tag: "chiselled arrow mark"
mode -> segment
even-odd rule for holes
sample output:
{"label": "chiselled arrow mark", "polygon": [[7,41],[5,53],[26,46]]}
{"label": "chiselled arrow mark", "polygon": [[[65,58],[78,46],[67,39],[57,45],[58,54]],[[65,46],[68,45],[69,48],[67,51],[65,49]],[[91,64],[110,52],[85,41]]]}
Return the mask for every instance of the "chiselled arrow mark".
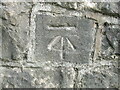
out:
{"label": "chiselled arrow mark", "polygon": [[[66,58],[64,58],[65,51],[64,50],[64,40],[68,41],[66,42],[65,43],[67,43],[74,52],[75,50],[75,48],[71,42],[67,37],[57,36],[49,43],[47,48],[49,49],[47,50],[53,51],[51,50],[55,51],[59,51],[60,53],[60,57],[62,60]],[[55,49],[54,46],[58,43],[60,42],[61,43],[60,48],[61,49]]]}

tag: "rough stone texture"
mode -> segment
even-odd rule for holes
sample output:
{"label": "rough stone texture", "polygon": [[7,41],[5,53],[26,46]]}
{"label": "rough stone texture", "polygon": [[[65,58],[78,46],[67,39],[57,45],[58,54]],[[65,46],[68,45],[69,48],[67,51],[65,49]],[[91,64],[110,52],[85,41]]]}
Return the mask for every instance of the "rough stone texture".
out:
{"label": "rough stone texture", "polygon": [[41,62],[50,61],[64,62],[79,63],[85,63],[89,62],[90,54],[93,51],[91,50],[94,42],[94,31],[95,33],[94,25],[94,21],[87,19],[81,19],[78,17],[59,16],[38,15],[37,14],[35,22],[36,24],[36,31],[35,35],[36,39],[36,45],[35,54],[36,60],[43,61]]}
{"label": "rough stone texture", "polygon": [[[17,2],[13,3],[7,2],[8,3],[2,2],[0,5],[0,88],[29,88],[27,87],[34,88],[32,87],[41,88],[88,88],[120,88],[119,79],[120,72],[119,68],[120,54],[120,27],[119,20],[120,16],[119,9],[119,3],[115,2],[53,2],[40,3],[32,2]],[[76,48],[80,53],[81,48],[84,51],[80,55],[85,58],[80,57],[76,59],[67,58],[67,62],[63,61],[62,63],[57,59],[60,58],[59,54],[54,55],[56,56],[55,60],[52,60],[52,57],[46,55],[47,59],[44,60],[42,57],[36,58],[36,53],[40,53],[39,55],[43,53],[42,50],[44,51],[46,49],[37,47],[43,47],[36,44],[41,45],[42,41],[38,41],[45,38],[43,38],[45,34],[43,34],[46,29],[40,29],[45,24],[38,24],[41,23],[46,23],[49,19],[53,20],[57,19],[51,23],[57,27],[60,27],[56,25],[61,25],[66,26],[75,25],[83,23],[83,25],[80,25],[81,30],[77,33],[80,38],[81,39],[77,41],[76,39],[73,40],[73,44],[77,43],[82,40],[80,47],[79,45],[80,50]],[[44,14],[51,17],[46,20],[43,19]],[[42,21],[39,22],[39,18],[35,18],[37,14],[38,16],[44,20]],[[75,21],[71,19],[72,17],[78,18],[80,19]],[[80,61],[89,61],[86,63],[80,63]],[[87,24],[90,20],[92,25]],[[59,19],[58,16],[62,16],[63,18]],[[49,38],[43,42],[46,43]],[[56,33],[60,34],[57,30]],[[69,16],[70,18],[64,18]],[[79,20],[83,21],[83,22],[79,22]],[[83,20],[87,20],[85,23]],[[37,32],[38,29],[41,32]],[[89,51],[89,56],[87,52],[87,51]],[[66,33],[61,33],[64,35]],[[53,19],[50,18],[54,17]]]}

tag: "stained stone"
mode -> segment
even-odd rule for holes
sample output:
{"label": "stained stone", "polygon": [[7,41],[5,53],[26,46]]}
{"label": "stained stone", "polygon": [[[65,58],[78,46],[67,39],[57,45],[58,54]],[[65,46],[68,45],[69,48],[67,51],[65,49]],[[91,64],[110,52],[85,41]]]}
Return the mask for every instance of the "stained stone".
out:
{"label": "stained stone", "polygon": [[87,63],[89,60],[92,47],[93,43],[93,34],[94,30],[93,29],[94,23],[92,20],[80,18],[72,16],[71,17],[65,16],[59,16],[53,17],[53,16],[37,14],[35,19],[36,25],[35,35],[36,37],[36,43],[35,54],[36,60],[53,61],[60,62],[64,62],[81,63]]}

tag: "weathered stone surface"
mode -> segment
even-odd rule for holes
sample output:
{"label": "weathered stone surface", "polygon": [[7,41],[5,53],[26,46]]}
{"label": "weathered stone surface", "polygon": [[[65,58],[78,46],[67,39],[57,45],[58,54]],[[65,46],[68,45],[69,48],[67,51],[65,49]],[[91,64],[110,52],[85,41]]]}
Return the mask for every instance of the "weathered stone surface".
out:
{"label": "weathered stone surface", "polygon": [[[2,85],[5,73],[5,68],[4,67],[0,67],[0,88],[1,90],[3,86]],[[1,66],[1,65],[0,64],[0,66]]]}
{"label": "weathered stone surface", "polygon": [[0,18],[0,58],[2,58],[2,26],[1,28],[2,24],[2,20]]}
{"label": "weathered stone surface", "polygon": [[13,54],[17,54],[16,49],[12,41],[12,39],[11,39],[9,34],[5,28],[2,28],[2,37],[3,35],[2,40],[2,58],[7,59],[14,59],[15,57],[14,58],[15,55]]}
{"label": "weathered stone surface", "polygon": [[94,41],[94,35],[93,35],[95,31],[94,27],[94,23],[92,20],[79,18],[80,17],[73,17],[59,16],[53,17],[55,16],[41,15],[37,15],[35,20],[36,22],[36,35],[35,33],[36,39],[36,47],[35,54],[36,60],[43,61],[61,61],[66,62],[66,61],[74,63],[82,63],[89,62],[90,55],[92,50],[92,48]]}
{"label": "weathered stone surface", "polygon": [[32,83],[33,79],[33,78],[29,73],[28,71],[23,71],[22,73],[21,69],[15,68],[13,70],[9,69],[6,69],[5,73],[6,72],[3,79],[2,87],[7,88],[18,88],[16,87],[23,88],[28,88],[33,87],[31,83]]}
{"label": "weathered stone surface", "polygon": [[[118,20],[120,16],[118,12],[118,3],[112,2],[90,2],[84,1],[86,2],[60,2],[54,3],[50,2],[46,3],[30,2],[22,2],[0,3],[0,7],[3,11],[0,10],[0,19],[2,22],[0,25],[0,51],[2,54],[0,60],[0,88],[35,88],[33,87],[40,88],[59,88],[57,87],[66,88],[116,88],[120,87],[119,80],[120,79],[119,62],[120,58],[119,54],[120,46],[119,48],[120,33]],[[71,38],[70,35],[77,35],[78,37]],[[56,42],[60,40],[64,43],[58,42]],[[55,52],[54,48],[59,50]],[[62,50],[65,53],[61,53]],[[70,54],[71,51],[75,51]]]}
{"label": "weathered stone surface", "polygon": [[88,66],[83,67],[83,68],[81,67],[78,71],[77,87],[82,88],[97,88],[95,87],[102,88],[100,87],[107,88],[115,88],[119,86],[119,84],[118,86],[119,80],[118,82],[119,78],[117,74],[118,72],[114,65],[118,65],[117,64],[112,62],[111,60],[111,62],[102,60],[103,61],[100,61],[96,63],[94,63],[94,67],[90,65]]}
{"label": "weathered stone surface", "polygon": [[[29,8],[29,3],[4,3],[2,6],[3,11],[2,12],[1,19],[2,17],[2,32],[3,36],[2,41],[3,41],[2,43],[3,45],[2,50],[3,48],[2,54],[2,58],[5,59],[14,59],[12,60],[26,59],[24,58],[25,56],[25,52],[27,52],[28,37],[29,27],[29,12],[30,6]],[[24,7],[20,8],[21,7],[20,4]]]}
{"label": "weathered stone surface", "polygon": [[51,68],[47,67],[43,67],[45,68],[37,68],[33,69],[27,68],[29,69],[24,69],[22,72],[21,69],[17,68],[11,69],[5,69],[5,72],[7,72],[0,75],[6,74],[4,75],[4,79],[1,75],[2,78],[0,79],[2,82],[2,87],[7,88],[18,88],[16,87],[23,88],[34,88],[32,87],[40,88],[44,87],[47,88],[51,87],[53,88],[62,87],[66,88],[64,87],[73,87],[74,83],[73,78],[74,80],[75,75],[74,74],[74,69],[72,68],[67,68],[55,67],[57,68],[53,67]]}
{"label": "weathered stone surface", "polygon": [[120,40],[120,30],[118,25],[109,25],[107,23],[104,29],[102,43],[102,53],[103,55],[111,57],[109,56],[113,55],[119,55],[120,53],[120,44],[119,46]]}
{"label": "weathered stone surface", "polygon": [[98,9],[102,11],[103,12],[105,12],[109,14],[111,13],[118,14],[116,13],[120,14],[118,12],[119,8],[118,6],[118,2],[101,2],[99,3],[98,4]]}

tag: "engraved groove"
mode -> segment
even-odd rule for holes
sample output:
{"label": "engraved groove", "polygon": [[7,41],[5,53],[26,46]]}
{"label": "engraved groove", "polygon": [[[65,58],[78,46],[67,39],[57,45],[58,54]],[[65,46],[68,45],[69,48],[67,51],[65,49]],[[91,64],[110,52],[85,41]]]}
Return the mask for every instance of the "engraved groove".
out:
{"label": "engraved groove", "polygon": [[63,57],[64,45],[64,38],[62,36],[61,41],[61,51],[60,56],[63,61],[64,58]]}
{"label": "engraved groove", "polygon": [[69,31],[76,31],[76,27],[55,27],[47,26],[47,29],[50,30],[55,30],[55,31],[59,30],[64,31],[64,30]]}
{"label": "engraved groove", "polygon": [[53,46],[60,41],[61,36],[58,36],[56,37],[52,40],[48,46],[48,50],[50,50],[51,51]]}
{"label": "engraved groove", "polygon": [[75,48],[71,42],[68,38],[66,38],[68,43],[68,46],[69,44],[73,51],[74,49],[75,51]]}
{"label": "engraved groove", "polygon": [[[60,59],[63,60],[66,58],[64,57],[66,50],[65,52],[64,45],[64,40],[67,40],[67,42],[66,42],[74,52],[76,50],[74,46],[70,40],[66,37],[58,36],[56,36],[50,43],[49,45],[48,43],[48,48],[51,52],[51,50],[55,51],[59,51],[60,53]],[[59,41],[61,43],[60,48],[60,49],[56,50],[58,49],[56,49],[52,47],[58,43]]]}

